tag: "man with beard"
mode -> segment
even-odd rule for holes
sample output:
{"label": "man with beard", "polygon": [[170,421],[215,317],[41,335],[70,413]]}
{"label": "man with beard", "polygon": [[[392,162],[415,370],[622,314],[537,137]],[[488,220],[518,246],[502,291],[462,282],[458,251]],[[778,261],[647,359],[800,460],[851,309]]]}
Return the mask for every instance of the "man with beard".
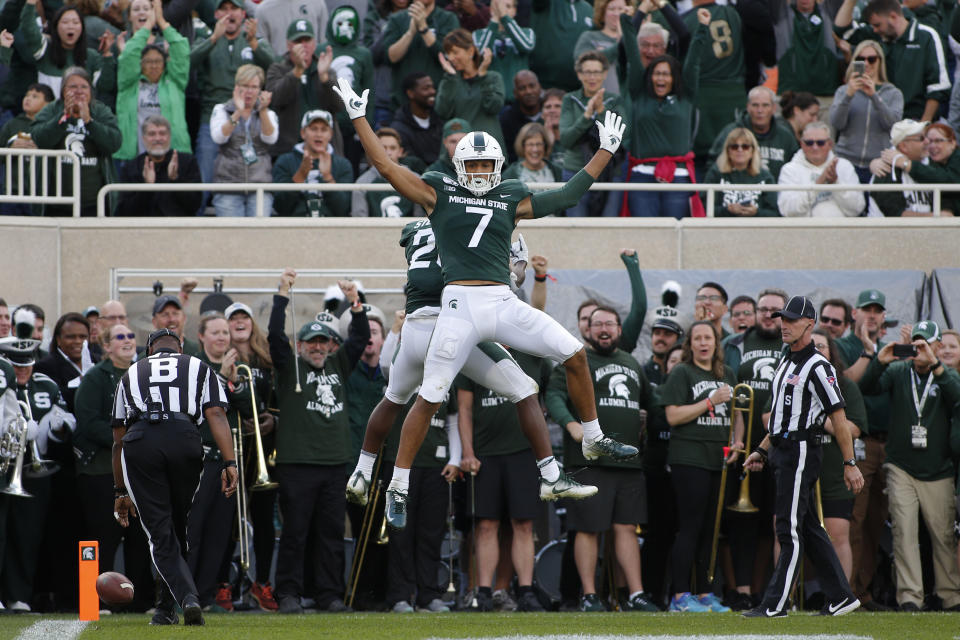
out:
{"label": "man with beard", "polygon": [[[889,610],[886,606],[873,600],[870,587],[876,568],[876,557],[880,534],[888,514],[888,502],[884,490],[887,484],[883,464],[886,458],[885,447],[891,410],[889,394],[884,391],[868,394],[865,390],[863,399],[867,410],[867,426],[856,446],[858,464],[864,479],[864,488],[855,498],[850,530],[850,541],[853,554],[853,569],[850,582],[853,591],[866,610],[883,611]],[[845,376],[858,383],[871,362],[884,345],[880,340],[885,322],[885,295],[877,289],[868,289],[860,292],[853,313],[854,326],[850,333],[835,341],[848,368],[844,372]]]}
{"label": "man with beard", "polygon": [[390,127],[400,134],[403,147],[409,156],[417,157],[426,165],[432,164],[438,159],[443,139],[444,121],[432,110],[435,102],[436,90],[432,78],[424,72],[414,72],[404,77],[401,89],[406,101],[395,113]]}
{"label": "man with beard", "polygon": [[[549,410],[555,421],[564,426],[564,460],[567,468],[578,468],[583,480],[601,489],[593,499],[567,505],[569,527],[577,532],[574,551],[583,594],[580,604],[580,611],[604,611],[605,607],[597,595],[595,580],[599,534],[612,528],[617,559],[625,575],[629,597],[620,605],[623,610],[640,611],[658,611],[644,593],[640,567],[640,551],[636,538],[635,526],[646,522],[646,488],[640,458],[616,461],[609,458],[587,460],[581,452],[582,428],[568,394],[565,374],[562,364],[553,371],[547,393]],[[619,314],[611,308],[599,306],[590,314],[587,356],[599,417],[624,443],[643,448],[644,414],[651,415],[658,411],[652,388],[637,361],[619,348],[621,325]]]}
{"label": "man with beard", "polygon": [[[284,518],[276,570],[276,588],[280,613],[293,614],[302,613],[301,596],[314,594],[318,609],[336,613],[347,609],[341,599],[345,589],[343,533],[346,501],[343,490],[343,479],[348,473],[347,464],[351,461],[349,420],[346,399],[346,382],[363,354],[371,337],[369,323],[355,283],[346,280],[339,283],[350,306],[349,336],[342,348],[334,349],[341,336],[332,323],[334,318],[326,313],[302,326],[297,334],[296,354],[284,332],[286,309],[297,272],[288,268],[282,274],[278,294],[274,295],[268,330],[270,353],[277,375],[277,403],[283,422],[276,436],[276,477],[279,482],[279,506]],[[304,585],[304,561],[307,554],[308,533],[312,528],[315,547],[310,550],[315,584]]]}
{"label": "man with beard", "polygon": [[[201,181],[199,167],[193,155],[171,149],[171,132],[169,120],[160,115],[151,115],[146,118],[141,128],[145,150],[132,161],[124,164],[120,177],[121,182],[139,184],[196,183]],[[200,192],[184,191],[129,191],[123,192],[116,212],[116,216],[180,216],[191,215],[200,206],[201,196]]]}
{"label": "man with beard", "polygon": [[528,70],[523,70],[516,73],[513,80],[513,93],[514,101],[501,111],[499,118],[508,156],[510,162],[515,162],[517,158],[514,145],[518,133],[525,124],[532,122],[544,123],[541,115],[542,103],[542,89],[536,74]]}
{"label": "man with beard", "polygon": [[[749,385],[753,390],[753,421],[749,446],[751,451],[763,440],[766,432],[761,414],[770,397],[770,384],[780,360],[783,344],[781,336],[781,319],[771,314],[782,309],[790,298],[780,289],[767,288],[758,294],[757,324],[741,334],[735,334],[725,344],[725,361],[737,374],[737,382]],[[750,594],[762,591],[767,562],[771,555],[772,538],[770,528],[773,512],[772,478],[766,468],[754,473],[750,483],[751,501],[761,510],[755,514],[726,513],[725,521],[734,567],[736,595],[729,605],[736,610],[749,609],[752,605]],[[727,504],[736,502],[740,485],[738,474],[729,474],[725,495]],[[743,414],[738,413],[734,441],[746,442],[746,426]]]}

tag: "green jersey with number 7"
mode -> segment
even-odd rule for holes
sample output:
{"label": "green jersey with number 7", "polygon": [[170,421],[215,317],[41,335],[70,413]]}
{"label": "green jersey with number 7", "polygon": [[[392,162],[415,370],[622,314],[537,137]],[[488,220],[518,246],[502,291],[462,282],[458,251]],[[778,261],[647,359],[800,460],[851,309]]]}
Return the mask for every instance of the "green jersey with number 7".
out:
{"label": "green jersey with number 7", "polygon": [[466,280],[486,280],[510,285],[509,255],[512,233],[516,225],[517,205],[532,193],[520,180],[506,180],[479,197],[445,174],[430,171],[421,178],[436,191],[436,205],[430,217],[439,250],[444,283]]}

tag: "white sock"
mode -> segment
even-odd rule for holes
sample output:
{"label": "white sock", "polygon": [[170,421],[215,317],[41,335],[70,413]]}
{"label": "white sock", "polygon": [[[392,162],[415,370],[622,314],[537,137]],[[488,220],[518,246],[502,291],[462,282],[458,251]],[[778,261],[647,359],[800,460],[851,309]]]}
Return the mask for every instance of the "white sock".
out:
{"label": "white sock", "polygon": [[360,471],[366,481],[371,482],[373,467],[377,458],[376,453],[371,453],[361,450],[355,471]]}
{"label": "white sock", "polygon": [[388,488],[393,489],[400,489],[406,491],[409,487],[409,483],[410,469],[406,469],[395,466],[392,479]]}
{"label": "white sock", "polygon": [[642,590],[630,594],[629,599],[631,599],[631,600],[638,596],[640,596],[644,593],[643,592]]}
{"label": "white sock", "polygon": [[537,461],[537,464],[542,478],[549,482],[555,482],[560,476],[560,472],[558,464],[554,456],[549,456]]}
{"label": "white sock", "polygon": [[596,419],[589,421],[585,421],[581,423],[583,428],[584,435],[584,439],[590,442],[597,441],[604,437],[604,435],[600,427],[598,419]]}

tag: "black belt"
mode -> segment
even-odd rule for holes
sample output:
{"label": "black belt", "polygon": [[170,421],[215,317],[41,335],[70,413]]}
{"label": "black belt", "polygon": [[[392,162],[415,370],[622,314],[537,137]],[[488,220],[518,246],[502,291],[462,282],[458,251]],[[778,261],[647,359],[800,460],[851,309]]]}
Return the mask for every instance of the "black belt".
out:
{"label": "black belt", "polygon": [[185,421],[195,425],[196,423],[193,417],[187,414],[180,412],[159,411],[155,412],[145,412],[140,414],[133,422],[141,422],[149,424],[155,424],[159,422],[172,420],[179,421]]}
{"label": "black belt", "polygon": [[819,443],[819,432],[815,432],[809,429],[801,431],[792,431],[776,434],[770,434],[771,441],[776,447],[788,441],[799,442],[812,440],[813,441]]}

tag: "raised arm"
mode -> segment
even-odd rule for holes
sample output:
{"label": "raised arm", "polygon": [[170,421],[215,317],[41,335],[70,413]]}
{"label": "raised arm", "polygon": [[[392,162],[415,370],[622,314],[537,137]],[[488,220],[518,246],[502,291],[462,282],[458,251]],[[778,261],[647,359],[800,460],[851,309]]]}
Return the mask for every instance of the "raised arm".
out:
{"label": "raised arm", "polygon": [[626,126],[619,115],[607,108],[604,123],[596,122],[599,131],[600,147],[585,167],[574,176],[561,188],[537,193],[525,198],[518,204],[516,216],[517,220],[543,217],[574,205],[600,175],[620,146]]}
{"label": "raised arm", "polygon": [[402,196],[413,202],[422,206],[429,216],[432,212],[437,200],[435,191],[417,175],[406,167],[391,160],[387,155],[375,133],[366,119],[365,114],[369,90],[364,90],[363,95],[359,97],[345,78],[338,78],[338,85],[333,88],[341,98],[368,157],[373,165]]}

